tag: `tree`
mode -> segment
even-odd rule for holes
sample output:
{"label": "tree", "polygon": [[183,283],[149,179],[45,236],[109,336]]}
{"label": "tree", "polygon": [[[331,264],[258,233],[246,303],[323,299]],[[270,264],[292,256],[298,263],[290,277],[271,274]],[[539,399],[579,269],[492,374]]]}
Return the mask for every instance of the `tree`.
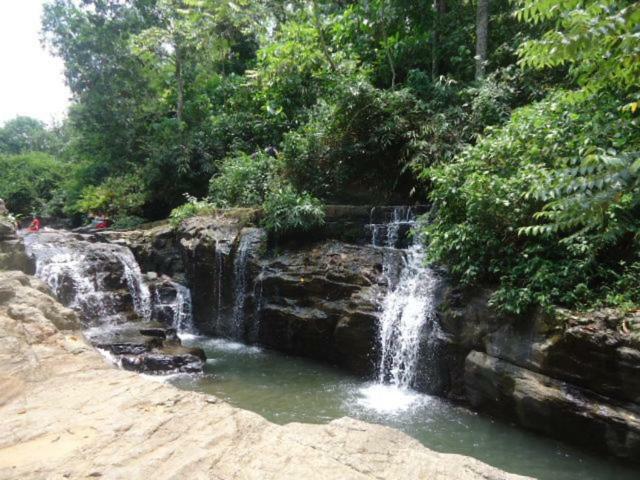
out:
{"label": "tree", "polygon": [[475,76],[476,80],[484,79],[487,59],[488,41],[489,17],[490,0],[478,0],[477,6],[476,35]]}
{"label": "tree", "polygon": [[44,123],[34,118],[23,116],[19,116],[6,122],[4,127],[0,128],[0,154],[18,154],[37,151],[44,152],[50,152],[55,149],[56,143],[54,135],[48,131]]}

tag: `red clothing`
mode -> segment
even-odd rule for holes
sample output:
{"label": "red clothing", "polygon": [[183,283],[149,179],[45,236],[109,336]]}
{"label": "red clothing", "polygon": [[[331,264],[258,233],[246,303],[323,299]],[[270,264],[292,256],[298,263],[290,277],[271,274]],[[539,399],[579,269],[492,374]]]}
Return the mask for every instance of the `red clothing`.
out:
{"label": "red clothing", "polygon": [[39,231],[41,227],[41,223],[39,219],[37,218],[35,218],[32,222],[29,228],[29,231],[32,232],[37,232]]}

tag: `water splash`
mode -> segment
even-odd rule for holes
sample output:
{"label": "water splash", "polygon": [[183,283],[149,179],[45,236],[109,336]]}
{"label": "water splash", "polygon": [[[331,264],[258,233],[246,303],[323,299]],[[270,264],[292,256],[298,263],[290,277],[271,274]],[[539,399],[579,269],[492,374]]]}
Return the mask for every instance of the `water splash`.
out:
{"label": "water splash", "polygon": [[[85,321],[106,323],[126,320],[126,310],[132,306],[135,313],[144,320],[150,320],[152,311],[150,291],[143,279],[141,271],[132,253],[127,247],[114,244],[92,242],[87,238],[79,237],[66,233],[52,231],[26,235],[24,241],[28,254],[36,260],[36,276],[45,282],[62,302],[81,313]],[[130,295],[131,304],[122,296],[124,290]]]}

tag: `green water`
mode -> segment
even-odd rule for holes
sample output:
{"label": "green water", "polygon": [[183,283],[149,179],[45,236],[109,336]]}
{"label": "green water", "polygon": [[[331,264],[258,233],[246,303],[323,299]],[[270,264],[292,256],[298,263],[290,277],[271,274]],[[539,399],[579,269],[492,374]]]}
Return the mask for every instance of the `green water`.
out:
{"label": "green water", "polygon": [[347,416],[398,428],[434,450],[471,456],[504,470],[547,480],[607,480],[640,480],[640,469],[622,465],[616,461],[594,456],[561,443],[523,430],[511,425],[482,416],[438,398],[360,381],[333,368],[314,362],[224,340],[188,336],[183,343],[204,348],[208,357],[205,375],[174,375],[169,381],[180,388],[212,394],[238,407],[253,411],[278,424],[293,422],[324,423],[336,418]]}

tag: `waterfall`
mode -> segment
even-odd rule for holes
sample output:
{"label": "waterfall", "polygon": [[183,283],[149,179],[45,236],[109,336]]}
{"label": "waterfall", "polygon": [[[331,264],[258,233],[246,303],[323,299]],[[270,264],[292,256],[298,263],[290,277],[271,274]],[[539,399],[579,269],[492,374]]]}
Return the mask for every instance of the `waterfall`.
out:
{"label": "waterfall", "polygon": [[[380,358],[378,368],[378,380],[402,388],[411,388],[416,376],[422,338],[428,325],[433,323],[435,316],[435,303],[434,298],[438,280],[433,270],[425,265],[425,254],[419,238],[414,238],[413,242],[404,252],[403,266],[396,282],[389,281],[390,289],[382,302],[379,324]],[[401,235],[405,235],[415,224],[415,218],[410,208],[406,207],[393,208],[387,225],[371,224],[372,238],[372,245],[396,249],[402,242]],[[385,273],[390,269],[385,260]]]}
{"label": "waterfall", "polygon": [[126,246],[95,241],[95,237],[51,230],[46,230],[36,234],[24,235],[24,241],[28,254],[36,260],[36,276],[46,283],[60,300],[80,314],[87,327],[96,327],[99,331],[126,324],[132,320],[141,320],[148,322],[153,319],[180,331],[193,331],[191,295],[189,289],[165,277],[155,280],[151,283],[153,294],[132,252]]}
{"label": "waterfall", "polygon": [[[25,235],[24,241],[28,254],[36,260],[36,276],[48,284],[56,296],[64,303],[78,311],[87,322],[120,323],[127,320],[127,305],[132,306],[135,313],[144,320],[150,320],[152,308],[149,288],[143,280],[141,271],[132,253],[127,247],[113,244],[92,242],[89,238],[56,231],[44,231],[37,234]],[[127,292],[130,297],[130,304],[127,298]]]}
{"label": "waterfall", "polygon": [[240,232],[230,251],[226,256],[216,249],[214,277],[214,298],[218,297],[214,331],[216,335],[243,342],[252,341],[257,338],[256,307],[257,294],[259,276],[257,272],[259,267],[255,261],[255,253],[264,245],[265,233],[261,228],[245,227]]}
{"label": "waterfall", "polygon": [[244,311],[247,286],[248,281],[247,276],[247,262],[253,240],[250,235],[241,235],[235,255],[234,264],[234,300],[233,315],[231,333],[232,337],[236,339],[240,339],[244,336],[245,324]]}
{"label": "waterfall", "polygon": [[403,268],[397,284],[386,296],[382,304],[382,312],[380,318],[380,339],[381,353],[378,371],[379,382],[388,382],[399,387],[410,387],[415,379],[420,351],[421,337],[425,330],[425,325],[433,321],[435,317],[434,291],[437,285],[437,278],[432,270],[424,265],[424,252],[417,242],[407,250]]}
{"label": "waterfall", "polygon": [[170,319],[165,320],[165,323],[170,322],[171,327],[180,332],[190,333],[194,331],[192,316],[192,308],[191,293],[189,289],[182,285],[171,280],[165,280],[173,294],[168,298],[163,298],[160,289],[156,288],[154,298],[154,309],[162,311],[167,309],[170,313]]}
{"label": "waterfall", "polygon": [[215,277],[214,292],[217,298],[216,311],[216,331],[220,332],[223,325],[222,315],[223,311],[223,284],[224,262],[224,258],[222,253],[216,244],[215,254]]}

